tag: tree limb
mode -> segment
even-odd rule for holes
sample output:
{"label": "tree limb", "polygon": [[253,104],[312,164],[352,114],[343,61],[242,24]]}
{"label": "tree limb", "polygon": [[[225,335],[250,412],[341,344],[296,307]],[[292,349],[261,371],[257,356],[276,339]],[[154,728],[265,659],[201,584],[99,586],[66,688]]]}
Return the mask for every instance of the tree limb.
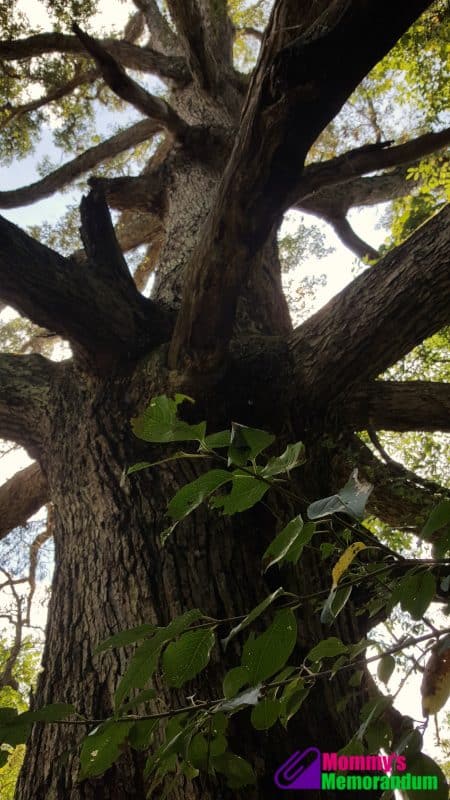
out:
{"label": "tree limb", "polygon": [[217,86],[218,80],[219,66],[211,46],[211,42],[208,36],[207,21],[205,20],[204,9],[197,0],[167,0],[168,8],[178,33],[192,75],[200,87],[208,91],[214,91]]}
{"label": "tree limb", "polygon": [[165,100],[146,91],[135,81],[128,76],[124,69],[104,47],[96,40],[83,31],[74,23],[72,28],[86,49],[94,59],[106,83],[112,91],[122,99],[131,104],[139,111],[160,124],[177,138],[183,138],[186,134],[189,126],[171,107]]}
{"label": "tree limb", "polygon": [[[176,56],[167,56],[148,47],[141,47],[122,40],[104,39],[99,42],[112,56],[124,66],[134,70],[155,74],[164,79],[170,79],[182,87],[190,81],[190,74],[184,59]],[[55,32],[38,34],[22,39],[0,41],[0,58],[7,61],[27,59],[54,52],[67,53],[85,53],[85,47],[77,37]]]}
{"label": "tree limb", "polygon": [[[233,327],[239,290],[246,284],[254,259],[283,213],[298,197],[299,180],[309,148],[369,70],[378,62],[422,11],[430,5],[429,0],[399,0],[394,6],[386,0],[369,0],[363,4],[352,0],[310,3],[287,0],[276,0],[258,64],[254,72],[236,143],[217,193],[217,198],[188,271],[183,300],[170,350],[169,362],[172,367],[196,371],[212,371],[223,360]],[[216,311],[211,320],[211,307]]]}
{"label": "tree limb", "polygon": [[361,382],[373,379],[423,340],[450,322],[450,272],[448,268],[450,245],[450,207],[448,206],[423,225],[404,243],[389,253],[373,267],[367,270],[336,296],[323,308],[294,331],[290,343],[293,360],[293,381],[314,408],[329,403],[331,386],[335,397]]}
{"label": "tree limb", "polygon": [[35,457],[39,454],[40,441],[48,423],[48,411],[50,387],[54,378],[61,366],[37,354],[27,355],[12,355],[4,353],[0,355],[0,436],[23,446]]}
{"label": "tree limb", "polygon": [[372,172],[413,163],[448,146],[450,142],[450,127],[436,133],[428,133],[406,143],[387,148],[385,143],[364,146],[324,162],[310,165],[306,167],[298,185],[298,195],[294,204],[301,204],[312,193],[320,189],[349,181],[356,177]]}
{"label": "tree limb", "polygon": [[151,43],[155,46],[158,51],[168,55],[178,55],[181,51],[181,46],[175,34],[161,12],[156,1],[157,0],[133,0],[134,4],[144,15],[149,30]]}
{"label": "tree limb", "polygon": [[8,112],[8,114],[1,124],[1,129],[5,129],[12,121],[17,119],[32,111],[34,111],[60,99],[72,93],[74,89],[82,85],[91,84],[99,77],[99,73],[97,69],[91,69],[76,75],[70,80],[54,89],[50,90],[47,94],[23,104],[15,107],[10,104],[0,110]]}
{"label": "tree limb", "polygon": [[379,256],[378,251],[358,236],[350,224],[345,216],[331,217],[323,217],[333,228],[336,234],[345,246],[361,259],[377,260]]}
{"label": "tree limb", "polygon": [[0,486],[0,539],[4,538],[14,528],[25,525],[28,519],[40,509],[48,500],[48,487],[46,479],[39,465],[35,462],[18,472],[11,478]]}
{"label": "tree limb", "polygon": [[348,395],[346,402],[342,404],[341,419],[355,430],[366,430],[370,427],[378,430],[407,431],[411,430],[430,431],[443,431],[450,432],[450,385],[446,383],[423,381],[374,381],[362,387],[358,387]]}
{"label": "tree limb", "polygon": [[[98,260],[80,264],[64,257],[33,239],[15,225],[0,217],[0,297],[32,321],[70,340],[79,349],[94,359],[98,368],[124,357],[129,358],[146,350],[158,342],[167,341],[172,325],[170,317],[153,302],[142,297],[136,289],[130,275],[125,275],[125,267],[119,264],[121,257],[105,200],[100,196],[92,197],[84,206],[85,213],[93,217],[87,237],[90,253]],[[101,240],[96,248],[93,244],[95,231]]]}
{"label": "tree limb", "polygon": [[324,219],[333,216],[346,215],[351,207],[369,206],[389,201],[409,194],[420,182],[408,177],[409,167],[402,166],[381,174],[369,177],[358,177],[329,187],[325,186],[310,194],[294,206],[295,209],[316,215]]}
{"label": "tree limb", "polygon": [[141,121],[97,145],[88,149],[74,159],[68,162],[40,180],[32,184],[12,190],[0,192],[0,208],[11,208],[31,204],[53,194],[102,162],[111,158],[145,141],[161,130],[162,125],[150,119]]}

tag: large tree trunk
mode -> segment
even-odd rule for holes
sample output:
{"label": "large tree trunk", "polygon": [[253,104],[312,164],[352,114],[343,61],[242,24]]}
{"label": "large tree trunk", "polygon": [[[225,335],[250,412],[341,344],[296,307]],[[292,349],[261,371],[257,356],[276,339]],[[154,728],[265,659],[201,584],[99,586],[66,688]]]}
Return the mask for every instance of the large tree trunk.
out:
{"label": "large tree trunk", "polygon": [[[155,357],[129,375],[97,381],[68,367],[54,386],[55,407],[49,435],[53,443],[43,463],[55,509],[55,569],[43,669],[34,700],[36,708],[51,702],[71,702],[87,718],[100,719],[112,713],[113,694],[130,654],[119,651],[95,656],[95,646],[110,634],[148,621],[163,624],[186,609],[198,608],[215,618],[235,617],[248,611],[281,582],[280,576],[261,577],[261,555],[276,530],[273,516],[264,508],[228,519],[201,511],[181,525],[162,548],[159,538],[167,502],[179,486],[193,479],[197,473],[185,461],[124,478],[124,468],[142,457],[142,445],[130,433],[129,420],[138,405],[160,391],[164,381]],[[35,726],[18,788],[20,800],[95,800],[141,798],[145,795],[142,760],[126,752],[117,765],[98,780],[77,783],[77,743],[86,730],[83,726]],[[242,714],[236,721],[235,749],[259,767],[261,782],[255,797],[274,797],[273,770],[294,750],[313,744],[332,752],[346,743],[357,726],[359,702],[351,703],[338,715],[335,704],[346,684],[323,682],[315,689],[299,720],[293,720],[287,732],[277,729],[275,735],[256,735]],[[283,586],[305,596],[327,586],[329,580],[313,550],[283,578]],[[225,666],[239,664],[236,649],[226,655],[216,652],[206,681],[170,696],[171,705],[181,705],[194,690],[200,698],[218,697]],[[322,634],[312,607],[306,605],[299,613],[299,658]],[[246,413],[227,397],[216,398],[213,425],[230,421],[230,414]],[[171,796],[180,798],[217,797],[218,786],[182,785]],[[348,611],[338,628],[343,639],[356,641],[362,634]],[[287,432],[286,420],[261,417],[258,423]],[[320,487],[315,476],[309,476],[309,490],[327,491],[324,460]],[[294,508],[277,506],[277,513],[289,518]],[[248,382],[244,389],[257,399],[258,387]],[[243,388],[229,385],[230,397]],[[253,409],[246,422],[255,417]]]}

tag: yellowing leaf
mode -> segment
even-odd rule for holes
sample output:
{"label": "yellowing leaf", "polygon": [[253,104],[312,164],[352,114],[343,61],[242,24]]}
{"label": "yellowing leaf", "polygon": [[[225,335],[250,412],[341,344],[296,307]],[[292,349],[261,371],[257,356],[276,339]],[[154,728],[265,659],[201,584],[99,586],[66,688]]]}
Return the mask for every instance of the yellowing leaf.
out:
{"label": "yellowing leaf", "polygon": [[332,571],[333,587],[334,589],[336,587],[341,577],[348,568],[358,553],[367,547],[363,542],[355,542],[348,547],[341,556]]}

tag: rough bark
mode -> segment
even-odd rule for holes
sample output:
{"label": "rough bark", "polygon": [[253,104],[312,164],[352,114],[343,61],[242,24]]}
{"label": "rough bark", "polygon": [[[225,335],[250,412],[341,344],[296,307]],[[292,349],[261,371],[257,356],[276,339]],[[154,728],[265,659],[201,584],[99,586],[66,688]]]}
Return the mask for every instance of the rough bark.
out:
{"label": "rough bark", "polygon": [[450,386],[445,383],[421,381],[402,382],[388,381],[377,381],[355,390],[349,396],[346,403],[341,406],[342,422],[347,422],[355,429],[367,429],[401,431],[415,430],[450,432]]}
{"label": "rough bark", "polygon": [[[240,517],[217,517],[202,508],[180,527],[163,548],[159,542],[168,498],[199,473],[186,460],[126,478],[126,466],[167,452],[144,446],[130,435],[129,420],[155,395],[186,389],[183,376],[167,367],[172,315],[182,307],[170,365],[183,368],[186,351],[196,365],[220,367],[215,374],[191,374],[191,393],[196,397],[195,419],[207,419],[211,432],[235,420],[275,431],[281,443],[304,437],[311,459],[294,484],[302,496],[312,499],[329,495],[337,471],[332,450],[321,445],[321,435],[340,414],[334,404],[358,372],[358,381],[371,379],[378,370],[447,318],[448,279],[436,263],[445,261],[448,236],[434,219],[405,246],[355,282],[355,287],[291,336],[275,241],[277,224],[284,208],[292,202],[308,147],[373,63],[377,61],[428,2],[345,2],[278,0],[237,136],[236,132],[243,85],[230,76],[225,96],[213,98],[217,79],[210,53],[212,9],[225,4],[196,0],[170,2],[194,79],[171,93],[170,104],[188,125],[210,127],[211,145],[205,153],[182,147],[171,152],[171,170],[158,211],[157,273],[151,304],[139,299],[118,249],[100,192],[109,186],[99,181],[83,207],[83,234],[88,260],[68,261],[34,243],[7,223],[2,223],[4,258],[0,262],[1,293],[33,319],[63,333],[90,354],[54,369],[44,382],[45,401],[30,418],[30,375],[13,427],[5,410],[19,392],[20,376],[6,369],[10,392],[0,416],[6,436],[25,438],[39,458],[55,513],[55,572],[44,660],[33,706],[59,701],[73,702],[88,718],[102,718],[111,712],[114,692],[130,653],[93,654],[100,639],[143,622],[165,623],[187,608],[198,607],[217,619],[246,613],[282,581],[275,575],[261,576],[260,557],[275,532],[275,517],[263,505]],[[22,800],[139,800],[145,795],[142,759],[128,751],[101,779],[77,783],[77,745],[86,727],[35,725],[16,796]],[[316,742],[331,752],[345,744],[357,727],[364,688],[339,713],[336,708],[348,685],[339,679],[321,683],[287,731],[277,730],[276,736],[252,733],[242,716],[233,730],[233,748],[253,761],[259,773],[259,787],[245,797],[274,798],[272,772],[291,752]],[[304,596],[329,588],[330,579],[315,548],[309,548],[299,567],[283,574],[283,586]],[[171,706],[182,705],[193,692],[199,697],[219,696],[224,669],[236,664],[237,647],[226,654],[216,651],[206,680],[162,696]],[[315,609],[306,598],[298,611],[299,635],[295,663],[324,635]],[[171,795],[179,800],[240,797],[218,783],[180,784]],[[74,44],[75,39],[58,35],[0,47],[11,58]],[[367,621],[349,603],[332,632],[351,643],[367,633]],[[286,521],[305,508],[272,498],[279,521]],[[129,66],[134,49],[119,50],[101,43],[121,65]],[[164,30],[153,0],[139,0],[138,6]],[[181,17],[192,13],[204,26],[193,35]],[[166,32],[165,53],[175,52],[178,42]],[[145,188],[138,179],[140,208]],[[226,168],[231,142],[236,145]],[[415,313],[419,330],[411,330]],[[111,182],[111,197],[120,184]]]}
{"label": "rough bark", "polygon": [[[232,331],[239,288],[248,277],[255,252],[259,251],[282,213],[294,202],[299,179],[310,146],[372,66],[387,52],[420,12],[428,6],[427,2],[398,2],[394,8],[388,2],[369,2],[362,5],[344,2],[326,5],[321,16],[307,4],[279,0],[274,7],[259,61],[254,73],[235,146],[220,184],[216,200],[187,277],[185,300],[179,314],[170,352],[171,366],[203,371],[214,369],[223,359]],[[212,303],[217,310],[213,322],[208,314]],[[226,271],[220,267],[225,263],[229,265]],[[362,33],[370,30],[370,39]]]}
{"label": "rough bark", "polygon": [[[184,462],[124,479],[124,466],[141,457],[142,446],[129,435],[128,420],[146,396],[161,390],[161,357],[157,355],[130,375],[118,380],[88,380],[69,367],[54,386],[52,422],[41,458],[54,504],[56,564],[44,660],[34,705],[55,701],[72,702],[89,718],[101,718],[112,711],[112,696],[128,655],[121,650],[102,656],[93,655],[97,643],[110,634],[145,621],[164,624],[187,607],[199,607],[212,616],[234,616],[244,613],[273,588],[271,579],[262,577],[258,560],[274,532],[275,519],[264,508],[245,518],[219,518],[202,511],[181,527],[163,548],[159,540],[166,503],[179,485],[193,479],[199,473]],[[78,765],[76,744],[86,730],[81,726],[35,726],[18,789],[21,800],[124,800],[143,797],[145,788],[140,760],[127,754],[100,779],[75,784]],[[244,796],[273,798],[272,772],[290,750],[318,740],[324,748],[332,750],[346,742],[357,722],[357,699],[338,715],[334,706],[342,684],[320,684],[301,718],[266,748],[264,735],[244,736],[240,719],[232,739],[235,748],[252,758],[265,748],[265,769],[257,791]],[[315,551],[310,551],[301,571],[293,570],[284,576],[283,586],[307,595],[330,582]],[[181,692],[174,692],[166,699],[176,706],[184,702],[185,692],[206,698],[215,696],[226,664],[236,664],[236,649],[226,656],[216,650],[206,683],[190,684]],[[306,603],[300,614],[298,658],[322,633],[316,617]],[[215,403],[216,424],[247,414],[245,398],[223,397]],[[363,633],[349,609],[336,631],[347,641],[356,641]],[[172,797],[187,800],[205,796],[205,788],[181,782]],[[212,784],[206,796],[240,797]],[[247,386],[257,398],[263,395],[250,377]],[[264,418],[263,408],[257,406],[256,411]],[[293,509],[284,508],[282,514],[292,513]]]}
{"label": "rough bark", "polygon": [[[134,70],[153,73],[165,79],[173,81],[182,86],[189,82],[190,76],[184,59],[174,56],[167,56],[148,47],[140,47],[125,41],[108,39],[101,41],[103,47],[115,57],[124,66]],[[0,42],[0,58],[9,61],[35,57],[54,52],[84,54],[84,46],[76,36],[53,32],[39,34],[23,39]]]}
{"label": "rough bark", "polygon": [[[290,343],[294,361],[294,381],[317,408],[329,395],[329,387],[333,386],[333,394],[337,396],[344,390],[362,381],[374,378],[418,344],[450,321],[448,260],[450,229],[450,208],[446,208],[417,230],[403,245],[390,252],[374,267],[367,270],[294,332]],[[410,315],[411,301],[415,309],[414,315]]]}

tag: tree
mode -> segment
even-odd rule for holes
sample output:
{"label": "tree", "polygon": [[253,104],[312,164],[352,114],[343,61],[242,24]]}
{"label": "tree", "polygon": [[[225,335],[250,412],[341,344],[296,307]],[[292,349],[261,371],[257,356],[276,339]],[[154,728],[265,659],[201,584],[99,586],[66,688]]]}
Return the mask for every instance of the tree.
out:
{"label": "tree", "polygon": [[[378,380],[390,365],[449,323],[449,209],[444,207],[322,309],[293,330],[282,289],[276,237],[284,212],[296,207],[327,219],[355,252],[375,260],[379,254],[356,235],[346,218],[349,208],[409,194],[407,168],[448,145],[450,130],[431,128],[404,142],[369,141],[331,155],[325,152],[332,128],[339,133],[339,111],[359,86],[374,129],[378,125],[367,75],[398,42],[406,49],[410,26],[425,12],[418,34],[435,43],[437,29],[446,24],[446,3],[425,0],[275,1],[264,31],[257,24],[263,3],[255,3],[256,27],[238,20],[245,10],[220,0],[167,0],[167,14],[155,0],[135,0],[136,12],[122,37],[97,38],[86,33],[92,6],[56,7],[59,23],[52,32],[24,32],[19,18],[7,18],[2,43],[6,153],[26,150],[50,102],[65,103],[65,123],[58,135],[67,147],[87,136],[93,97],[113,104],[115,96],[139,111],[143,118],[84,151],[34,184],[0,194],[0,206],[8,208],[34,202],[144,142],[153,144],[138,175],[126,158],[119,174],[90,177],[91,190],[80,205],[83,252],[63,256],[2,217],[0,224],[0,298],[41,329],[70,342],[72,357],[57,363],[37,352],[0,356],[0,434],[24,446],[39,465],[8,485],[15,498],[7,528],[12,529],[48,499],[54,510],[55,568],[43,665],[33,703],[36,708],[55,702],[71,703],[90,720],[111,715],[114,691],[127,663],[123,652],[94,653],[98,643],[112,634],[147,622],[165,625],[184,610],[198,608],[215,619],[245,615],[274,589],[270,573],[261,576],[260,559],[281,526],[315,499],[331,495],[343,485],[354,465],[372,481],[371,510],[391,525],[420,527],[442,490],[422,483],[398,465],[382,463],[354,432],[365,430],[449,430],[450,391],[443,382]],[[153,397],[180,393],[196,399],[187,421],[207,420],[209,431],[225,429],[233,421],[274,432],[280,443],[302,439],[309,457],[295,484],[303,504],[277,500],[274,514],[263,504],[241,516],[219,516],[202,507],[161,544],[167,501],[179,487],[201,474],[194,460],[171,461],[127,477],[126,468],[138,461],[165,458],[166,448],[150,448],[134,437],[129,425]],[[144,796],[143,755],[129,750],[98,780],[77,781],[79,739],[87,732],[85,726],[34,725],[17,791],[20,798],[127,798]],[[242,726],[231,731],[236,749],[254,765],[259,775],[258,797],[273,797],[273,771],[292,751],[316,743],[331,753],[346,744],[358,726],[360,709],[372,690],[368,670],[360,689],[343,708],[344,681],[322,682],[287,728],[273,737]],[[319,551],[310,547],[283,580],[284,588],[305,598],[329,586]],[[332,629],[344,643],[358,643],[382,616],[356,615],[364,596],[350,600]],[[298,659],[325,636],[319,618],[306,598],[298,612]],[[233,62],[233,38],[244,34],[262,42],[258,60],[250,76],[238,71]],[[236,662],[236,649],[230,655],[216,652],[200,691],[202,699],[217,698],[226,668]],[[172,797],[240,796],[209,781],[202,788],[187,779],[173,788]],[[147,251],[132,278],[122,252],[146,244]],[[20,98],[24,79],[45,86],[43,97]],[[142,84],[149,73],[166,83],[165,96],[154,94]],[[168,704],[184,705],[187,694],[160,689]],[[150,298],[141,293],[153,269],[154,281]],[[108,208],[122,212],[115,231]],[[60,32],[76,17],[71,33]]]}

